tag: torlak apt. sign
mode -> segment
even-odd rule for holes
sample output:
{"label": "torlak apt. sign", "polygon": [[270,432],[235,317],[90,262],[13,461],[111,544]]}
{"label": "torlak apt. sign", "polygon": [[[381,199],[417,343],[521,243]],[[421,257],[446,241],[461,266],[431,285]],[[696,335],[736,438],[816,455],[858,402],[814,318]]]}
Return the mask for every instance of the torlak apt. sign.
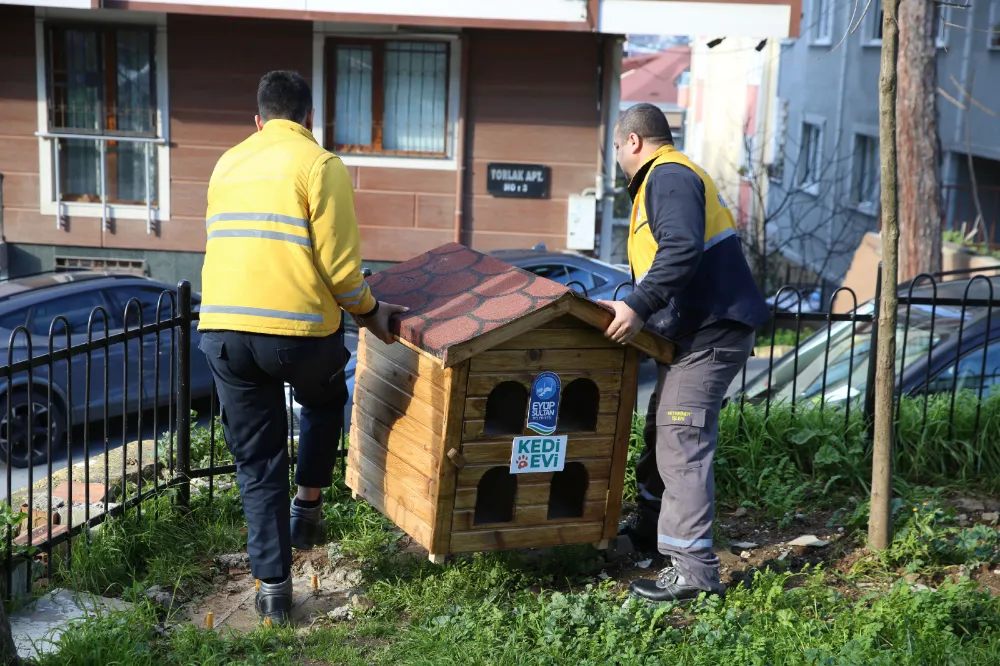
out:
{"label": "torlak apt. sign", "polygon": [[487,190],[489,194],[497,197],[548,198],[551,180],[551,171],[548,166],[532,164],[500,163],[488,163],[487,168]]}

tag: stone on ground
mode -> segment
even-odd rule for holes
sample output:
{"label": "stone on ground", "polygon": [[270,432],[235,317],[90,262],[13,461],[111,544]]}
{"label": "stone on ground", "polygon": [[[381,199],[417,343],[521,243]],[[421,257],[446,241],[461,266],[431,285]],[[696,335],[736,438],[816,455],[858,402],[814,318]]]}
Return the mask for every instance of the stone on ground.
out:
{"label": "stone on ground", "polygon": [[55,589],[34,602],[12,614],[10,618],[11,630],[19,656],[26,659],[35,659],[41,654],[55,652],[53,644],[72,621],[112,611],[129,609],[133,604],[116,599],[110,599],[83,592],[78,593],[63,589]]}

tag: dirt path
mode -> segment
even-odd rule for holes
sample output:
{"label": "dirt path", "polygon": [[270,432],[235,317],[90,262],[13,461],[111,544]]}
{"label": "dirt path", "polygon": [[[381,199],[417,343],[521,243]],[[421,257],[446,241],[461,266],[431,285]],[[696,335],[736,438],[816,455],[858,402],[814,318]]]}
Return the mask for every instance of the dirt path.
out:
{"label": "dirt path", "polygon": [[[361,572],[346,562],[337,567],[331,567],[327,551],[316,550],[307,552],[294,552],[292,573],[293,591],[293,603],[292,620],[297,627],[308,626],[318,619],[328,617],[328,613],[351,606],[351,598],[358,591],[361,581]],[[207,596],[192,603],[185,610],[185,617],[196,626],[206,626],[206,616],[212,612],[214,629],[218,632],[231,631],[245,634],[260,625],[255,608],[256,583],[248,570],[232,568],[218,576],[214,582],[215,591]],[[348,610],[343,610],[344,620],[349,616]]]}

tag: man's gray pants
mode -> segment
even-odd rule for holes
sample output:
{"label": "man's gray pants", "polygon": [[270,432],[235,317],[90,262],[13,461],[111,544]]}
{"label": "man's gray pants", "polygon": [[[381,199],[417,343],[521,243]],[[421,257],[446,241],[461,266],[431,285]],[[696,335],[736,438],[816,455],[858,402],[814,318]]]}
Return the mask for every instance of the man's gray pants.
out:
{"label": "man's gray pants", "polygon": [[718,423],[722,402],[729,387],[750,356],[755,338],[753,333],[737,344],[692,352],[678,357],[669,365],[658,364],[658,382],[649,404],[644,434],[645,448],[636,466],[639,491],[638,504],[641,512],[658,512],[658,551],[671,559],[688,584],[705,590],[716,590],[719,586],[719,560],[713,551],[714,487],[713,461],[718,437]]}

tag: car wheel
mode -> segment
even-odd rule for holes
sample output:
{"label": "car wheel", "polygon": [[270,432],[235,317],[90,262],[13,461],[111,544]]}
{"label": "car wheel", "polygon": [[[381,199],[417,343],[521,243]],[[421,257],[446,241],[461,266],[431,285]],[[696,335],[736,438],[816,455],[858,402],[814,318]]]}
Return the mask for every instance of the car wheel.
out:
{"label": "car wheel", "polygon": [[[30,392],[23,387],[15,390],[11,396],[9,421],[5,395],[0,397],[0,462],[6,464],[9,450],[11,466],[22,468],[46,463],[49,458],[48,435],[49,407],[46,392],[40,389],[35,389]],[[53,400],[51,419],[51,440],[53,449],[65,443],[66,422],[64,413],[60,405]]]}

